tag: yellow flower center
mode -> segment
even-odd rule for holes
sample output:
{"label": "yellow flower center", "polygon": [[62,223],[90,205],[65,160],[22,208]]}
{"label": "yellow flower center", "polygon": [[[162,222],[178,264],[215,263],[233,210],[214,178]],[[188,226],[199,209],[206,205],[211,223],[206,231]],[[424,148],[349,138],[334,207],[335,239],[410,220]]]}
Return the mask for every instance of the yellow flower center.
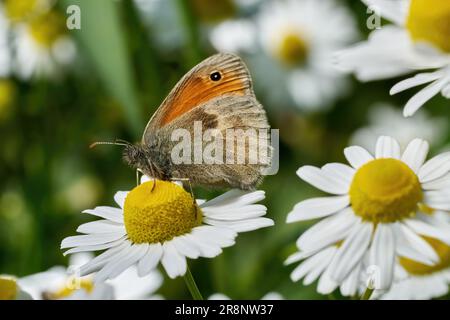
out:
{"label": "yellow flower center", "polygon": [[428,275],[446,269],[450,267],[450,247],[444,243],[436,239],[428,237],[423,236],[424,239],[431,245],[438,255],[440,259],[438,263],[432,266],[426,265],[404,257],[400,257],[399,261],[403,268],[410,274],[419,276],[424,275]]}
{"label": "yellow flower center", "polygon": [[34,19],[29,23],[30,32],[33,38],[37,43],[46,47],[51,47],[59,37],[60,38],[66,31],[65,19],[59,12],[55,11],[50,11],[46,13],[41,15],[40,15]]}
{"label": "yellow flower center", "polygon": [[383,158],[370,161],[358,169],[351,184],[350,191],[350,197],[351,205],[356,215],[361,216],[364,220],[376,223],[387,223],[397,221],[414,215],[422,198],[422,193],[419,181],[415,173],[404,163],[398,160],[389,158]]}
{"label": "yellow flower center", "polygon": [[4,3],[6,14],[10,20],[17,21],[22,21],[26,20],[35,13],[37,7],[38,1],[36,0],[5,0],[5,3]]}
{"label": "yellow flower center", "polygon": [[15,300],[17,296],[18,292],[18,288],[17,283],[15,278],[10,276],[0,275],[0,300]]}
{"label": "yellow flower center", "polygon": [[170,240],[174,237],[187,233],[193,228],[200,225],[202,221],[202,214],[200,209],[195,203],[190,194],[181,187],[171,182],[157,180],[155,188],[153,188],[153,181],[146,182],[134,188],[126,197],[124,207],[124,221],[126,230],[129,238],[135,243],[156,243]]}
{"label": "yellow flower center", "polygon": [[308,55],[308,46],[306,42],[298,33],[294,32],[286,32],[282,37],[280,41],[276,55],[281,62],[288,66],[292,66],[299,65],[305,63]]}
{"label": "yellow flower center", "polygon": [[421,41],[428,42],[446,52],[450,52],[450,1],[446,0],[411,0],[409,12],[406,25],[411,37],[415,41]]}
{"label": "yellow flower center", "polygon": [[54,300],[63,299],[69,297],[78,290],[84,290],[88,294],[92,293],[94,286],[92,279],[88,278],[78,278],[72,277],[67,280],[67,284],[56,292],[49,292],[45,293],[45,298],[49,300]]}

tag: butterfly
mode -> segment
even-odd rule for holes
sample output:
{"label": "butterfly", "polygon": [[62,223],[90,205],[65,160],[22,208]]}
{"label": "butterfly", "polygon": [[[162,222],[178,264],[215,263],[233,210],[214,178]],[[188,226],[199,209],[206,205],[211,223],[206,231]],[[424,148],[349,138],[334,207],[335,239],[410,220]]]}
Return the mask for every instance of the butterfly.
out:
{"label": "butterfly", "polygon": [[[148,122],[140,142],[136,144],[124,143],[123,159],[126,163],[148,176],[161,180],[188,180],[190,184],[213,188],[239,188],[245,190],[253,190],[262,180],[264,168],[268,166],[267,162],[248,161],[254,148],[250,147],[251,142],[263,143],[265,146],[269,145],[270,136],[268,132],[270,128],[265,111],[256,98],[252,88],[252,81],[248,70],[241,58],[232,54],[218,53],[206,59],[194,67],[181,78]],[[180,163],[173,160],[173,151],[180,142],[173,139],[173,133],[182,131],[194,135],[195,126],[203,132],[211,131],[217,147],[209,158],[205,157],[200,161],[187,161]],[[243,131],[248,139],[244,148],[237,148]],[[200,140],[200,151],[204,150],[209,142]],[[211,161],[211,157],[217,160],[222,152],[223,158],[230,161]],[[185,151],[191,151],[197,147],[187,144]],[[232,130],[238,130],[238,134],[227,136]],[[248,160],[243,162],[235,161],[238,157]]]}

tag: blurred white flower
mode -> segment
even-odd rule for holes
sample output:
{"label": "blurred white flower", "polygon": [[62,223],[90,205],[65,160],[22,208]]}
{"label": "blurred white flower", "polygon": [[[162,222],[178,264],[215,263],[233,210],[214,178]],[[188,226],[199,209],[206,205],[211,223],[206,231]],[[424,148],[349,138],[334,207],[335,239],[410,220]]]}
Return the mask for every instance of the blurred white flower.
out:
{"label": "blurred white flower", "polygon": [[432,237],[450,246],[450,229],[448,225],[440,223],[439,214],[449,215],[450,209],[450,152],[442,153],[425,162],[429,147],[426,141],[419,139],[411,140],[402,154],[398,142],[391,137],[381,136],[376,142],[375,157],[362,147],[352,146],[345,149],[344,153],[351,166],[338,163],[331,163],[319,168],[311,166],[303,166],[297,172],[300,178],[321,190],[335,195],[331,197],[321,197],[305,200],[297,204],[287,217],[288,223],[326,217],[302,234],[297,241],[297,246],[300,252],[291,257],[289,263],[313,256],[305,261],[293,272],[294,281],[306,275],[305,281],[309,282],[323,272],[327,274],[333,285],[341,287],[349,276],[364,264],[364,268],[376,269],[375,289],[386,290],[390,288],[394,279],[394,267],[398,257],[405,257],[431,266],[439,261],[439,256],[430,244],[421,237]]}
{"label": "blurred white flower", "polygon": [[108,207],[98,207],[83,212],[100,217],[104,219],[81,225],[76,231],[84,234],[65,238],[62,242],[61,248],[71,248],[65,254],[103,250],[104,252],[81,267],[81,276],[98,271],[94,279],[101,282],[108,279],[113,279],[131,266],[137,266],[139,276],[145,276],[161,263],[170,278],[182,277],[187,271],[186,258],[196,259],[200,257],[212,258],[222,253],[222,248],[234,245],[237,233],[255,230],[273,225],[273,220],[264,217],[267,207],[256,203],[264,199],[264,191],[248,192],[234,189],[215,198],[197,205],[186,191],[175,183],[164,181],[149,181],[145,176],[141,184],[129,192],[117,192],[114,198],[120,208]]}
{"label": "blurred white flower", "polygon": [[431,146],[440,146],[445,139],[448,127],[446,119],[441,117],[430,117],[425,110],[419,111],[414,118],[407,118],[403,117],[401,111],[390,105],[386,104],[376,104],[370,110],[368,116],[369,121],[368,125],[357,130],[351,136],[350,141],[352,145],[358,145],[363,147],[371,152],[375,152],[374,147],[379,136],[385,134],[395,138],[399,143],[401,148],[405,148],[409,142],[415,138],[420,137],[429,142]]}
{"label": "blurred white flower", "polygon": [[28,1],[30,6],[21,7],[19,2],[8,1],[6,7],[0,6],[0,75],[13,73],[22,79],[27,80],[33,77],[47,77],[51,78],[58,77],[62,72],[74,62],[76,55],[76,48],[73,41],[66,33],[65,18],[60,12],[51,8],[51,1],[36,1],[36,8],[32,6],[33,1]]}
{"label": "blurred white flower", "polygon": [[[448,24],[450,12],[450,2],[439,0],[364,0],[362,1],[393,23],[372,32],[367,40],[340,52],[336,56],[338,67],[344,71],[353,72],[360,81],[367,81],[390,78],[412,73],[417,75],[397,83],[389,93],[394,94],[408,89],[427,84],[427,86],[414,95],[406,104],[403,112],[404,116],[411,116],[423,105],[440,92],[445,98],[450,98],[450,36]],[[417,73],[421,70],[427,72]]]}
{"label": "blurred white flower", "polygon": [[[269,292],[260,299],[261,300],[284,300],[283,296],[280,294],[276,292]],[[220,293],[214,293],[216,294],[212,294],[208,299],[209,300],[231,300],[231,298],[224,294]]]}
{"label": "blurred white flower", "polygon": [[83,253],[79,253],[71,256],[68,269],[62,266],[54,267],[46,271],[21,278],[18,281],[19,285],[36,300],[45,299],[89,300],[136,299],[159,299],[154,293],[162,285],[163,279],[161,275],[156,269],[144,278],[140,278],[137,274],[136,268],[131,268],[127,270],[114,280],[94,283],[91,276],[80,277],[79,270],[81,266],[94,258],[92,254]]}
{"label": "blurred white flower", "polygon": [[232,22],[227,21],[217,27],[210,35],[211,42],[217,50],[241,53],[251,53],[248,57],[248,63],[256,79],[256,85],[261,87],[262,91],[275,106],[286,105],[294,103],[303,110],[314,110],[329,107],[336,98],[345,94],[348,84],[345,77],[337,71],[333,65],[332,55],[335,51],[344,47],[356,39],[357,31],[354,19],[349,10],[336,1],[332,0],[317,1],[313,0],[285,0],[283,1],[262,1],[260,9],[255,18],[247,20],[243,19]]}

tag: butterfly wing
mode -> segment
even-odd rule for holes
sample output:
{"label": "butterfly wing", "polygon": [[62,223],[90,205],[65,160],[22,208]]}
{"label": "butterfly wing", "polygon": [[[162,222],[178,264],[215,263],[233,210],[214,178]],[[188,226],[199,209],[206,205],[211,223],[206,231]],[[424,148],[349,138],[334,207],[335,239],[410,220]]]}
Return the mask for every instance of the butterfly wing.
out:
{"label": "butterfly wing", "polygon": [[[148,123],[143,134],[143,143],[147,142],[155,130],[163,127],[187,112],[219,96],[227,95],[238,96],[253,95],[251,79],[248,70],[245,65],[239,57],[231,54],[219,53],[206,59],[192,69],[180,80],[162,103]],[[214,80],[210,77],[217,72],[220,76],[220,80]]]}
{"label": "butterfly wing", "polygon": [[[261,180],[261,172],[268,165],[263,163],[249,163],[250,153],[255,151],[250,147],[264,143],[269,146],[269,126],[264,109],[256,99],[252,89],[252,82],[248,71],[245,65],[239,57],[229,54],[217,54],[205,60],[195,67],[182,78],[162,104],[148,124],[143,136],[143,143],[157,149],[160,154],[156,157],[172,178],[189,178],[192,183],[212,187],[235,187],[243,189],[253,189]],[[180,128],[188,130],[192,138],[195,134],[194,129],[195,123],[201,123],[202,131],[213,129],[218,133],[217,141],[222,140],[223,152],[223,163],[208,164],[208,159],[203,158],[202,163],[187,163],[175,164],[171,162],[171,152],[177,143],[171,139],[173,131]],[[244,148],[238,149],[238,141],[241,134],[246,134]],[[232,136],[227,136],[228,129],[241,130]],[[214,81],[211,75],[218,72],[221,79]],[[246,163],[238,163],[237,156],[243,156]],[[209,142],[202,141],[202,151]],[[229,164],[226,159],[234,159]]]}

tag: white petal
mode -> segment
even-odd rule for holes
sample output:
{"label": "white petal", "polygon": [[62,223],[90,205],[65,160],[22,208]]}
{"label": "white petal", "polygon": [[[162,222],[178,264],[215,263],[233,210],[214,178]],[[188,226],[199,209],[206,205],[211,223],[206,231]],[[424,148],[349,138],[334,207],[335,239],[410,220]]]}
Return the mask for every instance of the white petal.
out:
{"label": "white petal", "polygon": [[210,208],[207,207],[202,209],[202,211],[205,216],[213,218],[217,220],[243,220],[263,216],[267,213],[267,208],[263,205],[258,205],[246,205],[241,207],[221,209],[215,208],[214,207]]}
{"label": "white petal", "polygon": [[344,189],[348,190],[354,175],[355,171],[353,168],[347,165],[339,163],[330,163],[323,166],[321,170],[326,173],[328,177],[334,181],[338,185]]}
{"label": "white petal", "polygon": [[205,243],[202,239],[192,235],[193,234],[188,234],[181,236],[183,240],[188,242],[193,246],[197,247],[200,252],[200,256],[208,258],[212,258],[215,257],[221,253],[222,253],[222,251],[221,247],[215,244],[211,243]]}
{"label": "white petal", "polygon": [[197,259],[200,255],[200,250],[195,246],[186,241],[185,240],[184,242],[182,237],[175,237],[171,241],[176,249],[180,254],[192,259]]}
{"label": "white petal", "polygon": [[104,266],[108,262],[112,259],[114,259],[116,255],[121,254],[121,252],[126,252],[129,247],[131,247],[131,243],[127,240],[125,240],[119,245],[115,247],[109,249],[97,256],[85,265],[81,266],[80,271],[80,276],[84,276],[98,270]]}
{"label": "white petal", "polygon": [[312,256],[304,261],[295,268],[291,274],[290,278],[294,282],[299,280],[309,273],[314,271],[318,268],[324,270],[327,265],[325,260],[329,254],[334,252],[333,248],[328,248]]}
{"label": "white petal", "polygon": [[255,203],[260,201],[265,198],[265,192],[260,190],[256,191],[246,191],[238,189],[233,189],[213,199],[206,202],[201,205],[202,208],[211,207],[217,208],[230,207],[238,207]]}
{"label": "white petal", "polygon": [[376,145],[376,158],[390,158],[399,159],[400,157],[400,147],[397,141],[391,137],[387,136],[382,136],[378,138]]}
{"label": "white petal", "polygon": [[425,88],[421,90],[410,99],[405,106],[403,113],[405,117],[411,116],[422,106],[428,101],[436,95],[443,89],[447,82],[447,79],[444,78],[433,82]]}
{"label": "white petal", "polygon": [[402,91],[434,81],[442,77],[443,75],[442,69],[438,71],[430,73],[422,73],[418,74],[413,77],[404,80],[398,83],[391,88],[390,93],[392,95],[396,94]]}
{"label": "white petal", "polygon": [[393,226],[392,224],[387,224],[379,223],[376,228],[369,255],[369,264],[375,266],[379,269],[379,283],[376,283],[376,289],[383,290],[389,289],[392,283],[395,259],[395,251],[396,241]]}
{"label": "white petal", "polygon": [[361,147],[357,146],[351,146],[344,149],[344,153],[347,160],[350,164],[350,165],[356,169],[357,169],[366,163],[374,159],[372,155],[365,149]]}
{"label": "white petal", "polygon": [[435,226],[430,225],[421,221],[410,219],[403,221],[407,226],[420,235],[426,236],[440,240],[450,246],[450,228],[443,226],[439,228]]}
{"label": "white petal", "polygon": [[335,290],[338,286],[336,282],[331,279],[329,269],[328,267],[319,279],[317,287],[317,292],[324,295],[329,294]]}
{"label": "white petal", "polygon": [[244,232],[252,231],[267,227],[274,225],[274,220],[267,218],[258,218],[250,219],[239,221],[227,221],[217,220],[210,218],[204,218],[204,222],[213,226],[225,227],[239,233]]}
{"label": "white petal", "polygon": [[357,293],[358,287],[360,284],[360,280],[362,265],[364,264],[360,263],[350,272],[350,273],[348,277],[344,280],[340,287],[341,294],[344,296],[353,296]]}
{"label": "white petal", "polygon": [[358,222],[353,228],[339,249],[330,265],[330,274],[332,279],[339,283],[341,283],[347,277],[350,272],[361,260],[366,252],[370,242],[373,228],[371,223]]}
{"label": "white petal", "polygon": [[[420,261],[421,260],[429,261],[433,263],[437,263],[439,261],[439,257],[436,253],[434,249],[424,239],[404,225],[400,223],[399,230],[397,235],[398,243],[397,249],[399,255],[407,257],[410,256],[414,260]],[[413,258],[414,254],[409,251],[418,252],[415,254],[424,257],[421,259]],[[404,247],[410,248],[406,250]]]}
{"label": "white petal", "polygon": [[104,206],[100,206],[93,209],[84,210],[83,213],[85,213],[97,216],[115,222],[119,223],[123,223],[123,213],[121,209],[110,207]]}
{"label": "white petal", "polygon": [[450,171],[450,152],[445,152],[434,157],[429,160],[420,168],[418,176],[421,183],[429,182],[430,181],[441,177]]}
{"label": "white petal", "polygon": [[103,250],[111,248],[116,246],[122,243],[125,239],[125,237],[123,237],[118,240],[104,244],[94,245],[82,246],[78,246],[68,250],[64,252],[64,256],[70,254],[81,252],[86,252]]}
{"label": "white petal", "polygon": [[340,184],[331,177],[326,173],[320,169],[312,166],[304,166],[297,170],[297,175],[302,179],[317,188],[323,191],[333,194],[342,195],[347,193],[348,189],[346,185]]}
{"label": "white petal", "polygon": [[161,262],[169,277],[172,279],[176,278],[178,276],[183,276],[186,272],[187,266],[185,257],[181,256],[170,241],[163,244],[163,254]]}
{"label": "white petal", "polygon": [[293,209],[288,215],[287,219],[287,223],[291,223],[291,222],[307,220],[319,218],[327,216],[337,212],[341,210],[349,205],[349,196],[346,195],[344,196],[322,197],[309,199],[303,201],[295,205]]}
{"label": "white petal", "polygon": [[288,265],[299,261],[302,260],[307,257],[303,252],[302,252],[299,251],[292,254],[284,261],[284,265]]}
{"label": "white petal", "polygon": [[232,245],[236,242],[234,240],[238,233],[229,228],[224,228],[212,226],[200,226],[192,229],[191,234],[195,237],[202,239],[205,243],[209,243],[217,245],[221,247],[227,247]]}
{"label": "white petal", "polygon": [[425,190],[433,190],[450,189],[450,175],[448,172],[447,174],[441,177],[428,182],[426,182],[422,184],[422,188]]}
{"label": "white petal", "polygon": [[152,243],[154,244],[149,244],[148,247],[147,251],[143,257],[139,260],[138,265],[138,274],[141,278],[142,277],[148,274],[154,269],[155,269],[158,264],[159,263],[163,253],[162,247],[160,243]]}
{"label": "white petal", "polygon": [[124,207],[124,203],[127,195],[128,195],[128,191],[119,191],[115,193],[114,198],[115,202],[122,208]]}
{"label": "white petal", "polygon": [[148,246],[144,245],[137,244],[133,244],[128,250],[127,256],[117,257],[114,261],[110,261],[107,266],[104,267],[95,277],[95,282],[102,282],[108,279],[113,279],[141,259],[147,252]]}
{"label": "white petal", "polygon": [[332,258],[336,251],[336,247],[332,246],[323,250],[314,256],[314,258],[318,260],[318,261],[315,267],[305,276],[303,281],[303,285],[307,286],[314,282],[325,270],[328,266],[331,261]]}
{"label": "white petal", "polygon": [[311,227],[300,236],[297,241],[297,246],[301,251],[308,252],[315,251],[336,243],[346,237],[354,225],[358,220],[355,218],[351,208],[348,208],[334,216],[323,220]]}
{"label": "white petal", "polygon": [[428,206],[434,209],[449,211],[450,209],[450,189],[442,189],[444,190],[440,190],[428,191],[424,192],[424,198],[423,202]]}
{"label": "white petal", "polygon": [[376,13],[398,25],[403,25],[405,22],[407,17],[409,1],[407,0],[362,0],[370,8],[378,10],[374,13]]}
{"label": "white petal", "polygon": [[99,221],[94,221],[82,224],[77,228],[77,232],[86,234],[103,233],[122,233],[122,235],[126,235],[125,225],[121,224],[107,220],[97,220]]}
{"label": "white petal", "polygon": [[120,239],[124,234],[120,232],[114,232],[112,233],[104,233],[84,235],[71,236],[64,239],[61,244],[61,249],[80,246],[93,245],[105,244]]}
{"label": "white petal", "polygon": [[401,160],[407,164],[415,173],[418,173],[426,158],[429,150],[429,145],[427,141],[420,139],[414,139],[409,143],[404,152]]}

